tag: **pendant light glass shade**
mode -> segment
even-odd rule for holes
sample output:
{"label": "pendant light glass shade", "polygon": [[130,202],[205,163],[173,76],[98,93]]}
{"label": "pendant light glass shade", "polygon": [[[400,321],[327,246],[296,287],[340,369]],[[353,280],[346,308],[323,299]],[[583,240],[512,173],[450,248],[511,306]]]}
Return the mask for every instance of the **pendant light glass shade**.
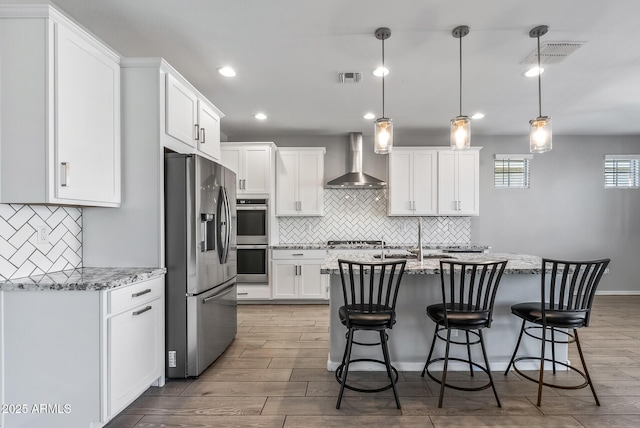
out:
{"label": "pendant light glass shade", "polygon": [[458,116],[451,120],[451,149],[456,150],[462,150],[470,148],[470,118],[467,116]]}
{"label": "pendant light glass shade", "polygon": [[391,118],[378,118],[375,122],[374,145],[374,152],[377,154],[386,154],[390,153],[392,148],[393,142],[393,122]]}
{"label": "pendant light glass shade", "polygon": [[[530,153],[543,153],[552,150],[552,139],[551,118],[547,116],[542,116],[541,101],[541,72],[538,75],[538,90],[539,112],[539,117],[529,121],[530,125]],[[529,33],[530,38],[537,38],[537,54],[538,68],[540,71],[540,37],[548,32],[548,28],[545,24],[534,28]]]}
{"label": "pendant light glass shade", "polygon": [[[377,154],[387,154],[391,152],[393,145],[393,120],[385,117],[384,111],[385,89],[384,84],[386,75],[382,74],[382,116],[375,121],[374,136],[374,152]],[[384,41],[390,37],[391,33],[390,29],[385,27],[376,29],[375,34],[377,39],[382,41],[382,69],[385,69],[384,58]]]}
{"label": "pendant light glass shade", "polygon": [[459,39],[459,90],[459,106],[460,110],[459,115],[455,117],[451,120],[450,140],[450,147],[454,150],[464,150],[470,148],[470,117],[462,115],[462,38],[466,36],[469,32],[469,26],[457,26],[452,32],[452,36]]}
{"label": "pendant light glass shade", "polygon": [[552,150],[552,139],[551,118],[544,116],[546,117],[539,117],[530,121],[530,153],[543,153]]}

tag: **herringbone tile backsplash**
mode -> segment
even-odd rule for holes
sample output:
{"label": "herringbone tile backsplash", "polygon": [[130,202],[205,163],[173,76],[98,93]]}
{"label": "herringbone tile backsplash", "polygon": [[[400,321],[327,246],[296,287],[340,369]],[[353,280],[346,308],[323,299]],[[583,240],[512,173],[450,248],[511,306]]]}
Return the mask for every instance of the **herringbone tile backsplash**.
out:
{"label": "herringbone tile backsplash", "polygon": [[[281,244],[306,243],[321,243],[330,240],[378,240],[382,239],[391,244],[412,244],[417,242],[418,217],[387,217],[387,194],[385,189],[324,189],[325,217],[279,217],[279,238]],[[471,226],[469,217],[423,217],[423,243],[462,244],[471,243]]]}
{"label": "herringbone tile backsplash", "polygon": [[[80,208],[51,206],[0,204],[0,280],[23,277],[82,267],[82,212]],[[46,226],[48,234],[48,243],[38,243],[37,231],[38,226]]]}

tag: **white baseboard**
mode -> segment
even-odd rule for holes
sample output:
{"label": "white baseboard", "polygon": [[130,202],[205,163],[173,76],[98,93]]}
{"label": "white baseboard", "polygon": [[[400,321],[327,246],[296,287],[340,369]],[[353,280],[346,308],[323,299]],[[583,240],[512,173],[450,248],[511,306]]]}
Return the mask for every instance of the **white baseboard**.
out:
{"label": "white baseboard", "polygon": [[[349,371],[385,371],[384,365],[370,362],[359,362],[350,364]],[[394,362],[393,365],[398,371],[415,372],[421,372],[424,367],[424,363],[414,362]],[[451,371],[468,371],[470,365],[456,361],[450,361],[448,369]],[[522,361],[518,363],[519,370],[539,370],[539,365],[536,361],[526,362]],[[491,369],[492,373],[505,371],[509,361],[500,361],[498,362],[491,362]],[[327,362],[327,371],[335,371],[341,363],[329,360]],[[442,370],[443,363],[434,363],[429,370],[438,371]],[[551,371],[551,365],[549,362],[546,366]],[[556,368],[560,370],[568,370],[560,367]],[[479,371],[476,367],[474,370]]]}
{"label": "white baseboard", "polygon": [[611,291],[607,290],[605,291],[598,291],[597,290],[596,295],[614,296],[636,295],[640,295],[640,290],[633,290]]}

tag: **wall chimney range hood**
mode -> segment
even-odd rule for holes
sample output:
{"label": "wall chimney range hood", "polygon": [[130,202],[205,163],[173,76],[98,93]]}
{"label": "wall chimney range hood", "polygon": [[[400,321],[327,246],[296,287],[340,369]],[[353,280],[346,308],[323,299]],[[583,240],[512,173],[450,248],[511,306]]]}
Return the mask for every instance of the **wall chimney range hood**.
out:
{"label": "wall chimney range hood", "polygon": [[330,181],[326,185],[327,188],[370,189],[378,189],[386,187],[386,182],[378,179],[362,172],[363,147],[362,138],[362,133],[356,132],[349,133],[349,140],[350,146],[348,155],[350,167],[350,172]]}

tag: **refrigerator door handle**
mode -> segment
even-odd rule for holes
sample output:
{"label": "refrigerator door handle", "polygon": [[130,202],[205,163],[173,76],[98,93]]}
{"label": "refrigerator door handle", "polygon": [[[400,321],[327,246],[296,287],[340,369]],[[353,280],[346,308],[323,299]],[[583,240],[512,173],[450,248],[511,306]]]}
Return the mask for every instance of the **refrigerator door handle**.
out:
{"label": "refrigerator door handle", "polygon": [[222,187],[223,202],[226,214],[225,231],[225,240],[222,257],[222,263],[227,263],[231,238],[231,209],[227,191],[225,187]]}
{"label": "refrigerator door handle", "polygon": [[236,284],[234,283],[230,285],[229,285],[219,292],[206,298],[202,299],[202,303],[205,304],[210,302],[213,300],[222,296],[230,293]]}

